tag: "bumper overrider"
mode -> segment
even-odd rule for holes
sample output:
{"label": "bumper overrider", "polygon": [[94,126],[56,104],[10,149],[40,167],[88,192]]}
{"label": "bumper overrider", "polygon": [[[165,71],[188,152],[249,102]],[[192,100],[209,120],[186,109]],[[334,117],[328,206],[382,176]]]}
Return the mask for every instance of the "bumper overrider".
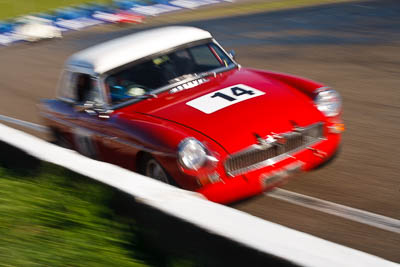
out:
{"label": "bumper overrider", "polygon": [[217,182],[205,185],[197,191],[201,193],[210,200],[221,203],[229,203],[261,193],[284,183],[295,173],[312,169],[326,161],[334,155],[340,143],[341,134],[332,130],[332,125],[319,122],[305,127],[297,127],[292,131],[287,133],[272,135],[245,149],[229,156],[224,163],[226,178],[221,179]]}

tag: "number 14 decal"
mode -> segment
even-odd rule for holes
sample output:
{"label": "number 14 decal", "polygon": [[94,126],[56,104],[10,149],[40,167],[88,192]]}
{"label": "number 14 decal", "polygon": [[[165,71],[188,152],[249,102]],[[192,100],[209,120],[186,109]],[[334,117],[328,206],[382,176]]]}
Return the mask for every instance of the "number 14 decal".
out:
{"label": "number 14 decal", "polygon": [[[254,92],[251,90],[246,90],[236,86],[231,88],[230,88],[234,96],[240,96],[244,94],[254,95]],[[217,97],[221,97],[229,101],[235,101],[236,99],[230,96],[220,92],[216,92],[218,93],[213,93],[215,94],[210,97],[212,98]]]}
{"label": "number 14 decal", "polygon": [[260,96],[265,94],[265,92],[259,90],[243,84],[239,84],[237,85],[225,88],[219,90],[205,95],[190,101],[186,103],[186,104],[203,112],[209,114],[232,105],[255,97]]}

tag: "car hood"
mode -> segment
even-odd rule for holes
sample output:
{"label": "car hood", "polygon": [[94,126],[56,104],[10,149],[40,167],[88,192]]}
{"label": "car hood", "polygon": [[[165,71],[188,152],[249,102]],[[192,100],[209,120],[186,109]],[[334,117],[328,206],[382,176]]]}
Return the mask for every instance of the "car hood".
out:
{"label": "car hood", "polygon": [[[164,119],[185,126],[203,134],[217,142],[229,153],[234,153],[256,142],[256,135],[264,137],[272,133],[280,133],[290,131],[296,126],[305,126],[324,119],[322,114],[315,107],[309,98],[297,90],[262,73],[243,68],[229,71],[210,78],[208,81],[193,88],[171,94],[167,92],[162,94],[157,98],[148,99],[137,103],[127,108],[132,112],[137,112]],[[256,89],[257,95],[240,102],[236,102],[218,110],[207,113],[190,105],[191,101],[216,91],[238,85],[242,88]],[[213,105],[214,97],[201,105]],[[230,101],[219,97],[218,101]],[[241,94],[244,92],[239,90],[236,94]]]}

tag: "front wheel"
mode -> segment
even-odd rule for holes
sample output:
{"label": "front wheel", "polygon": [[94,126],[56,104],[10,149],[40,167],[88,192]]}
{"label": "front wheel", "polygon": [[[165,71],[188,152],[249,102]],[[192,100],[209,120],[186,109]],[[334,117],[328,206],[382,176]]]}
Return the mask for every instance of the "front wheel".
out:
{"label": "front wheel", "polygon": [[154,157],[149,156],[145,159],[144,163],[143,174],[147,176],[155,179],[165,183],[173,185],[174,184],[172,180],[158,161],[153,158]]}

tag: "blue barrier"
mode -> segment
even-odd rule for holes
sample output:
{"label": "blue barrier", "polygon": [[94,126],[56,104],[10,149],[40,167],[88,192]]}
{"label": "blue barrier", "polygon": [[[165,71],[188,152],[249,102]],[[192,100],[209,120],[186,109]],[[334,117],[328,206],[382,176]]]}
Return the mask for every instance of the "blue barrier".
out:
{"label": "blue barrier", "polygon": [[[172,12],[185,9],[194,9],[202,6],[220,3],[225,1],[232,2],[228,0],[144,0],[140,1],[134,0],[114,0],[111,5],[93,3],[80,5],[81,6],[57,9],[49,13],[39,13],[32,16],[47,20],[52,25],[58,27],[61,31],[80,30],[88,27],[106,23],[110,23],[117,22],[123,16],[131,13],[132,15],[137,14],[143,16],[157,16],[161,14]],[[16,21],[10,21],[0,22],[0,45],[9,45],[21,40],[21,37],[13,31],[15,31]],[[140,19],[134,23],[141,23]]]}

